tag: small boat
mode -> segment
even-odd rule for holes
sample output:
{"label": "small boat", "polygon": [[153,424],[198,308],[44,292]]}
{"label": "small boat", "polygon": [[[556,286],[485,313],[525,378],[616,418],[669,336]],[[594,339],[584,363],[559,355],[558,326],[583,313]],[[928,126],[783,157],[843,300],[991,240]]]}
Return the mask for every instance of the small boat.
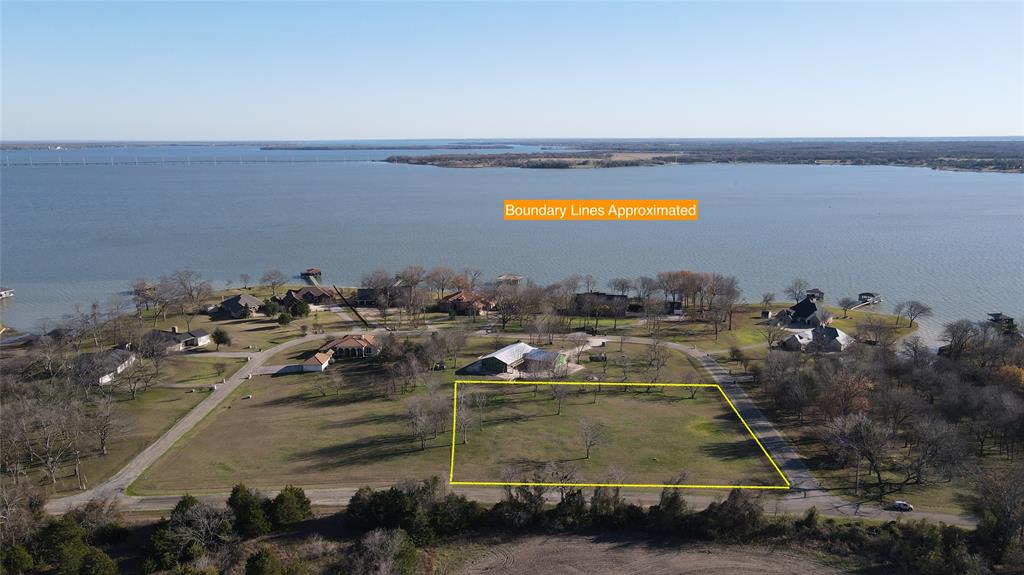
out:
{"label": "small boat", "polygon": [[309,268],[300,274],[303,277],[321,277],[322,273],[320,268],[312,267],[314,268]]}
{"label": "small boat", "polygon": [[883,301],[880,295],[876,293],[872,292],[863,292],[858,295],[859,302],[863,305],[869,305],[878,304]]}
{"label": "small boat", "polygon": [[4,287],[0,287],[0,299],[4,299],[9,298],[14,296],[14,289]]}

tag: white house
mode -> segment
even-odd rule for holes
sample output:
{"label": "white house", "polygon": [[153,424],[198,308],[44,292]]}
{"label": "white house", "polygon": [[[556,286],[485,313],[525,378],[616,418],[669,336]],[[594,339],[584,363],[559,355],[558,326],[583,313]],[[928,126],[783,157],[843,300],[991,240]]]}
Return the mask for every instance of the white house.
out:
{"label": "white house", "polygon": [[302,372],[321,372],[325,371],[333,355],[333,351],[327,351],[325,352],[318,352],[303,362],[302,367]]}

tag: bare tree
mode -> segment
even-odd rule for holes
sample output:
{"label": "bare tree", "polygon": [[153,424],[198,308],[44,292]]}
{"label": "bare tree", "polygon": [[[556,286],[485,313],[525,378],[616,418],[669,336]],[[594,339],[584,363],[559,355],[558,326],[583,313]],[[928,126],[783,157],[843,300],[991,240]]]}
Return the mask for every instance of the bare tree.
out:
{"label": "bare tree", "polygon": [[427,276],[427,280],[433,288],[437,290],[437,295],[438,299],[442,298],[447,287],[449,287],[457,274],[450,268],[445,266],[439,266],[432,269]]}
{"label": "bare tree", "polygon": [[354,575],[391,575],[395,572],[395,562],[405,542],[404,531],[393,529],[382,529],[378,528],[366,533],[359,541],[348,558],[348,572]]}
{"label": "bare tree", "polygon": [[771,305],[776,297],[774,293],[770,292],[766,292],[762,294],[761,302],[762,304],[762,309],[768,309]]}
{"label": "bare tree", "polygon": [[591,450],[595,447],[604,444],[608,440],[607,427],[601,423],[586,419],[580,419],[580,433],[585,449],[585,458],[590,460]]}
{"label": "bare tree", "polygon": [[246,273],[242,273],[239,277],[240,281],[243,285],[243,289],[249,289],[249,284],[251,280],[251,276]]}
{"label": "bare tree", "polygon": [[781,342],[787,333],[786,329],[781,325],[773,321],[769,321],[759,326],[758,330],[762,338],[766,341],[769,350],[773,349],[777,343]]}
{"label": "bare tree", "polygon": [[806,292],[809,287],[809,283],[805,280],[801,278],[795,278],[784,290],[785,294],[797,302],[801,301],[806,296]]}
{"label": "bare tree", "polygon": [[844,312],[844,319],[849,317],[849,311],[859,303],[858,300],[851,297],[842,297],[837,302],[839,306]]}
{"label": "bare tree", "polygon": [[175,296],[175,301],[182,313],[186,318],[186,323],[189,331],[191,331],[191,322],[202,309],[202,304],[212,296],[212,287],[210,282],[204,279],[195,271],[188,269],[182,269],[174,272],[166,278],[171,283]]}
{"label": "bare tree", "polygon": [[569,395],[570,391],[566,385],[553,384],[549,386],[552,399],[556,402],[556,415],[561,415],[562,401]]}
{"label": "bare tree", "polygon": [[408,423],[413,434],[420,443],[420,450],[426,450],[426,443],[434,429],[433,422],[434,424],[430,402],[420,399],[406,401],[407,417]]}
{"label": "bare tree", "polygon": [[287,277],[279,269],[272,269],[265,272],[261,277],[261,283],[270,286],[272,291],[272,296],[277,297],[277,289],[279,288],[287,282]]}
{"label": "bare tree", "polygon": [[576,358],[576,363],[580,363],[580,357],[589,340],[589,336],[585,333],[581,332],[573,332],[566,337],[573,346],[573,351]]}
{"label": "bare tree", "polygon": [[467,291],[473,292],[476,290],[479,279],[482,274],[481,270],[477,268],[468,267],[463,269],[462,275]]}
{"label": "bare tree", "polygon": [[99,444],[100,452],[105,456],[108,452],[108,444],[111,437],[126,427],[126,423],[116,401],[111,396],[101,396],[96,402],[90,415],[91,428]]}
{"label": "bare tree", "polygon": [[924,317],[930,317],[934,314],[932,308],[926,304],[915,300],[911,300],[906,303],[903,312],[910,322],[910,327],[914,327],[914,322],[917,318]]}
{"label": "bare tree", "polygon": [[627,278],[620,278],[622,277],[609,280],[608,285],[609,289],[618,294],[623,296],[627,295],[629,291],[633,289],[633,281]]}
{"label": "bare tree", "polygon": [[981,331],[975,323],[967,320],[957,320],[946,325],[940,338],[947,343],[946,350],[946,354],[950,359],[955,360],[960,359],[970,347],[973,341],[980,335]]}

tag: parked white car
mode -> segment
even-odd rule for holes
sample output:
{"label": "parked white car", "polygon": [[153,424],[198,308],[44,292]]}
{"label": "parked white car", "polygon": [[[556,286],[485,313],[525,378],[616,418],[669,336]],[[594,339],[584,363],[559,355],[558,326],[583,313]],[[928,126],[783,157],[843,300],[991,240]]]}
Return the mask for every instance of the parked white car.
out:
{"label": "parked white car", "polygon": [[895,501],[887,507],[888,510],[902,512],[910,512],[914,510],[914,507],[910,504],[904,501]]}

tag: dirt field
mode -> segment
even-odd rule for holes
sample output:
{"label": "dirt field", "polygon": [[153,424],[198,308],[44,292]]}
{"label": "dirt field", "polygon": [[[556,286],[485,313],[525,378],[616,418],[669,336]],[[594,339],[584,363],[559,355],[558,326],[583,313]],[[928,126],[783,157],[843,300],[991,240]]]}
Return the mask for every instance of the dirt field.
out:
{"label": "dirt field", "polygon": [[533,575],[544,573],[601,575],[616,575],[626,573],[635,575],[740,574],[775,575],[837,575],[844,572],[793,553],[756,547],[730,547],[706,545],[691,545],[679,547],[653,547],[640,543],[598,540],[584,537],[539,537],[512,544],[492,547],[487,554],[458,573],[465,575],[500,574],[505,575]]}

